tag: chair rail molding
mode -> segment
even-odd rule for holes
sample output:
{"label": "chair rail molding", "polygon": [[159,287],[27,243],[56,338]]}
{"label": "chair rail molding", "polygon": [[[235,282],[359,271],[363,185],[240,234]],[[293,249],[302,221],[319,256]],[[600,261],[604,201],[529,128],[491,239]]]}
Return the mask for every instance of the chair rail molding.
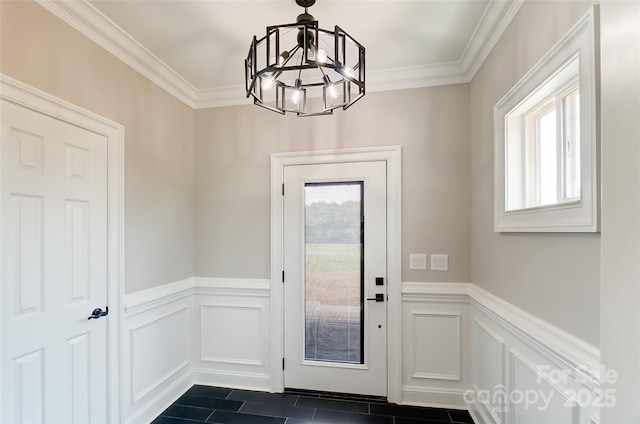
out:
{"label": "chair rail molding", "polygon": [[538,350],[554,356],[568,367],[580,369],[588,374],[589,378],[598,382],[600,378],[600,350],[569,333],[541,319],[522,310],[502,299],[472,284],[469,291],[470,301],[475,307],[506,328],[524,342],[533,345]]}

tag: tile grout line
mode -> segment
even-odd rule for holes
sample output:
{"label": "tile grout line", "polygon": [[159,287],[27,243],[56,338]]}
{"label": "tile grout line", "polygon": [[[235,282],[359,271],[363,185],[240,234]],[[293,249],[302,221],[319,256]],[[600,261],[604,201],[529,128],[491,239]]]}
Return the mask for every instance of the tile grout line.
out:
{"label": "tile grout line", "polygon": [[208,419],[211,418],[211,417],[214,413],[216,411],[214,408],[213,410],[209,415],[203,422],[207,422]]}

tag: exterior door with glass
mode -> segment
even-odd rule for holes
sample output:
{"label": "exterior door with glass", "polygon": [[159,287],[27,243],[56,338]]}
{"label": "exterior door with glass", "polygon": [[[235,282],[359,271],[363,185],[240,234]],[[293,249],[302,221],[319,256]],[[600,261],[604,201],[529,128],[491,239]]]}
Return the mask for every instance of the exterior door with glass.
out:
{"label": "exterior door with glass", "polygon": [[284,382],[286,388],[292,388],[386,396],[387,389],[386,226],[386,161],[284,166],[284,333],[285,345]]}

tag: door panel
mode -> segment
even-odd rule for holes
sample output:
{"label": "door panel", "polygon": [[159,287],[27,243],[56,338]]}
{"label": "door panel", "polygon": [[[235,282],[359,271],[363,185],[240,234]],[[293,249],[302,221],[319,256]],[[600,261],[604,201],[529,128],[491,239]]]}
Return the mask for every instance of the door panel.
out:
{"label": "door panel", "polygon": [[107,145],[105,137],[4,101],[0,104],[1,134],[1,225],[2,243],[0,296],[2,320],[2,338],[0,367],[2,382],[2,422],[105,422],[107,417],[107,318],[87,320],[95,306],[105,308],[107,300]]}
{"label": "door panel", "polygon": [[[285,387],[386,396],[387,390],[386,285],[386,162],[369,162],[295,166],[286,166],[284,170],[284,263],[286,279],[284,285]],[[383,302],[366,301],[366,298],[375,298],[375,294],[381,294]],[[384,285],[375,285],[376,277],[381,277]]]}

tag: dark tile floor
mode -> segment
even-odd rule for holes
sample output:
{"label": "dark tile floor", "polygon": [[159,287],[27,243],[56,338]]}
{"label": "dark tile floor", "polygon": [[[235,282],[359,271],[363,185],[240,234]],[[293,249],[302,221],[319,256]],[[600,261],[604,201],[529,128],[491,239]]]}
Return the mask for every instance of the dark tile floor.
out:
{"label": "dark tile floor", "polygon": [[195,385],[154,420],[152,424],[193,424],[197,422],[228,424],[313,424],[328,423],[351,424],[423,424],[474,423],[467,411],[394,405],[388,403],[382,398],[339,394],[289,390],[282,394],[259,392]]}

